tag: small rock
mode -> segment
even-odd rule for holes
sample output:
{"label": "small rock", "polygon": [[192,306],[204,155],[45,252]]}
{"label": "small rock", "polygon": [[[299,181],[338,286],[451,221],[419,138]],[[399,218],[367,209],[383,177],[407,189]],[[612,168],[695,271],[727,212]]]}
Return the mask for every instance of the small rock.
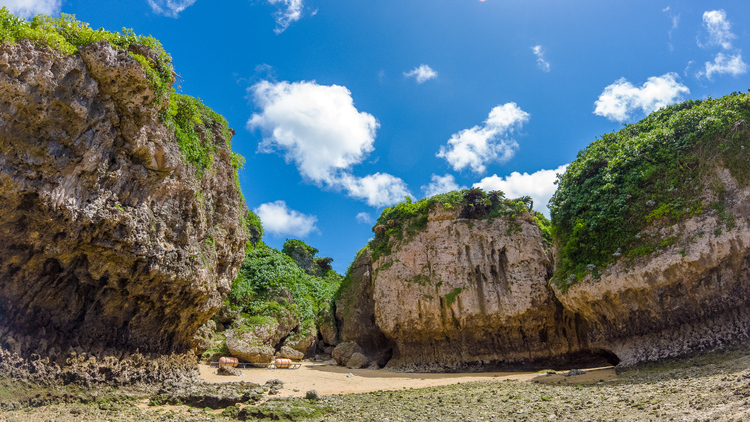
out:
{"label": "small rock", "polygon": [[565,375],[569,377],[569,376],[582,375],[586,373],[587,372],[577,369],[572,369]]}
{"label": "small rock", "polygon": [[241,370],[240,369],[229,366],[220,366],[218,370],[216,372],[217,375],[226,376],[236,376],[241,377],[243,374]]}
{"label": "small rock", "polygon": [[306,396],[305,396],[307,400],[318,400],[319,398],[318,392],[315,390],[310,390],[306,392]]}

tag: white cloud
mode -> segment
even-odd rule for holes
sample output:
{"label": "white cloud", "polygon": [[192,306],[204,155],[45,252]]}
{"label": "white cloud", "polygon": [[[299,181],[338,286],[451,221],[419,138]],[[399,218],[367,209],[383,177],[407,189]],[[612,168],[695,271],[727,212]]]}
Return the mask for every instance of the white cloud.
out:
{"label": "white cloud", "polygon": [[275,34],[280,34],[286,30],[292,23],[302,19],[303,0],[268,0],[271,5],[280,5],[279,10],[274,14],[277,26],[274,30]]}
{"label": "white cloud", "polygon": [[409,72],[404,72],[404,77],[415,77],[417,82],[421,84],[431,79],[437,79],[438,73],[431,68],[427,64],[423,64]]}
{"label": "white cloud", "polygon": [[595,103],[596,108],[594,114],[605,117],[611,120],[622,122],[630,118],[632,113],[640,109],[645,114],[649,113],[681,100],[683,94],[687,94],[691,91],[684,85],[677,82],[678,75],[674,73],[668,73],[658,77],[650,77],[640,88],[635,86],[623,78],[606,87]]}
{"label": "white cloud", "polygon": [[356,218],[357,222],[364,224],[370,224],[370,225],[374,223],[374,221],[370,214],[365,212],[361,212],[356,215]]}
{"label": "white cloud", "polygon": [[486,172],[486,164],[493,162],[505,163],[512,158],[518,146],[516,141],[508,137],[516,127],[520,127],[529,120],[530,115],[519,108],[516,103],[508,103],[493,108],[483,126],[475,126],[452,135],[447,146],[441,146],[437,156],[446,159],[456,172],[468,167],[474,172],[480,174]]}
{"label": "white cloud", "polygon": [[152,9],[155,13],[170,17],[177,18],[179,14],[188,7],[194,4],[197,0],[147,0]]}
{"label": "white cloud", "polygon": [[532,50],[537,59],[537,67],[545,72],[550,72],[550,65],[544,58],[544,51],[541,45],[532,46]]}
{"label": "white cloud", "polygon": [[720,46],[724,49],[728,49],[732,48],[731,40],[737,37],[731,32],[731,24],[727,21],[726,12],[723,10],[704,11],[703,18],[703,25],[708,32],[708,39],[705,45],[698,41],[698,45],[702,47],[715,46]]}
{"label": "white cloud", "polygon": [[284,201],[280,200],[273,202],[263,204],[253,210],[261,220],[265,232],[270,233],[275,236],[289,235],[297,237],[304,237],[314,231],[319,231],[315,225],[317,221],[317,217],[312,215],[306,215],[294,210],[289,209]]}
{"label": "white cloud", "polygon": [[730,74],[735,77],[740,75],[746,73],[748,69],[748,65],[743,61],[740,53],[730,56],[726,56],[720,52],[716,55],[714,62],[705,62],[705,69],[700,71],[697,75],[698,77],[705,76],[710,80],[714,74]]}
{"label": "white cloud", "polygon": [[263,111],[254,114],[248,122],[248,128],[261,130],[263,139],[259,146],[259,152],[266,153],[280,151],[288,162],[294,162],[303,178],[317,185],[346,190],[350,196],[364,201],[373,206],[391,205],[401,201],[408,192],[405,182],[394,176],[378,173],[361,178],[351,175],[351,167],[362,162],[374,148],[373,144],[379,124],[373,115],[356,110],[350,92],[346,87],[334,85],[327,86],[305,81],[292,83],[263,81],[250,88],[255,104]]}
{"label": "white cloud", "polygon": [[361,178],[348,174],[342,174],[340,178],[336,181],[338,187],[345,189],[351,197],[365,201],[369,205],[375,207],[382,207],[392,205],[403,201],[405,197],[410,195],[406,183],[398,177],[383,173],[376,173]]}
{"label": "white cloud", "polygon": [[260,152],[270,152],[277,149],[283,151],[287,162],[294,161],[303,177],[317,183],[332,183],[340,170],[348,170],[352,165],[360,163],[374,149],[373,145],[379,124],[373,115],[356,110],[350,92],[346,87],[334,85],[327,86],[305,81],[292,83],[286,82],[272,83],[264,80],[250,88],[256,105],[262,109],[261,113],[253,114],[247,125],[252,129],[259,128],[263,133],[263,140],[260,146]]}
{"label": "white cloud", "polygon": [[61,8],[62,0],[0,0],[0,7],[5,6],[13,14],[23,18],[29,18],[39,14],[44,14],[52,16],[59,15]]}
{"label": "white cloud", "polygon": [[516,198],[524,196],[530,196],[534,203],[534,208],[549,217],[549,211],[547,204],[557,188],[555,184],[557,174],[563,174],[567,168],[567,164],[552,170],[540,170],[531,174],[514,172],[504,178],[495,175],[484,178],[479,182],[472,186],[479,187],[486,191],[499,190],[504,191],[506,198]]}
{"label": "white cloud", "polygon": [[466,186],[460,186],[457,184],[453,175],[447,174],[445,176],[441,176],[433,174],[431,178],[431,183],[421,188],[427,198],[443,193],[459,190],[466,189]]}

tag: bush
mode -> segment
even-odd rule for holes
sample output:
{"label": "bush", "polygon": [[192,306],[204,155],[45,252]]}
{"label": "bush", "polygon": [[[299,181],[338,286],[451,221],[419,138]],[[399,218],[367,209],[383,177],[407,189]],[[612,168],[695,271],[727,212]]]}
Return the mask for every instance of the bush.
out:
{"label": "bush", "polygon": [[512,200],[506,199],[502,191],[484,192],[480,187],[441,194],[414,202],[409,196],[401,203],[383,210],[374,227],[375,237],[369,244],[372,254],[373,261],[390,254],[395,241],[403,240],[405,235],[408,240],[427,226],[429,212],[439,207],[448,210],[459,209],[459,218],[472,219],[516,218],[528,212],[535,216],[540,215],[538,222],[547,220],[542,215],[531,210],[532,203],[529,197],[525,197]]}
{"label": "bush", "polygon": [[[617,133],[608,133],[585,148],[568,167],[566,173],[558,178],[558,188],[550,202],[553,235],[558,245],[559,256],[556,264],[555,281],[562,289],[593,271],[598,271],[622,255],[634,256],[659,248],[663,239],[645,239],[639,234],[650,225],[658,223],[672,224],[707,210],[705,183],[714,173],[717,166],[726,167],[743,186],[750,182],[750,139],[748,125],[750,118],[750,95],[735,93],[719,99],[700,101],[691,100],[656,111],[638,123],[627,125]],[[619,251],[638,249],[630,254]]]}

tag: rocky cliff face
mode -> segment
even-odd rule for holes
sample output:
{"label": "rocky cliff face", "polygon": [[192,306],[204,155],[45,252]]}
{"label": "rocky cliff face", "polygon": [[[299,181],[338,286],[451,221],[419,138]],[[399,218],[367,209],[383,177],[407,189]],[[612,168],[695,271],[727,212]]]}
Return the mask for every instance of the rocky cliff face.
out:
{"label": "rocky cliff face", "polygon": [[[720,169],[716,175],[726,189],[723,212],[711,211],[678,224],[644,230],[643,235],[658,238],[674,237],[678,240],[672,245],[647,256],[633,259],[622,259],[607,268],[597,281],[590,275],[564,293],[557,288],[559,299],[569,311],[580,313],[590,326],[586,339],[593,345],[610,350],[626,365],[680,355],[690,351],[716,347],[737,339],[746,338],[750,331],[750,188],[740,188],[727,169]],[[709,197],[707,201],[718,201],[718,197]],[[708,195],[715,195],[707,188]]]}
{"label": "rocky cliff face", "polygon": [[530,217],[502,218],[491,220],[458,219],[458,212],[441,210],[439,206],[437,211],[430,212],[427,227],[394,247],[392,254],[381,257],[373,264],[374,315],[378,326],[389,340],[395,343],[394,354],[387,366],[404,370],[454,370],[513,363],[519,364],[537,361],[553,361],[584,349],[579,343],[575,315],[565,312],[548,285],[552,263],[543,243],[541,231]]}
{"label": "rocky cliff face", "polygon": [[220,306],[222,295],[228,291],[243,258],[243,248],[247,235],[240,222],[246,207],[235,184],[228,146],[218,123],[201,136],[216,147],[211,167],[200,177],[193,165],[184,163],[174,134],[159,121],[155,95],[138,61],[103,41],[80,48],[77,54],[67,56],[23,42],[0,45],[0,244],[0,342],[17,352],[58,353],[74,348],[113,348],[151,352],[183,351],[189,348],[193,334]]}
{"label": "rocky cliff face", "polygon": [[[380,329],[376,321],[375,312],[375,307],[372,258],[370,250],[366,248],[360,252],[351,266],[345,282],[349,286],[342,290],[340,297],[336,302],[336,319],[340,341],[345,343],[354,342],[364,349],[370,359],[377,361],[380,366],[384,365],[391,359],[393,345]],[[328,344],[336,345],[328,340]]]}

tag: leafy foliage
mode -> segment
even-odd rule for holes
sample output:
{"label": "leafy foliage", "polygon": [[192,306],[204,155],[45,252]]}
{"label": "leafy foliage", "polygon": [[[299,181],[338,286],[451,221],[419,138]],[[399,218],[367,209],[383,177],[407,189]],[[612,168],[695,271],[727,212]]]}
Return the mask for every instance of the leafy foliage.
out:
{"label": "leafy foliage", "polygon": [[260,243],[254,250],[249,251],[229,294],[230,306],[238,308],[243,312],[251,315],[275,317],[284,310],[288,310],[302,321],[314,321],[321,311],[330,309],[331,300],[341,281],[341,277],[332,271],[322,278],[309,275],[296,264],[294,260],[285,254],[264,244]]}
{"label": "leafy foliage", "polygon": [[250,246],[255,247],[261,240],[264,234],[264,230],[260,218],[252,210],[248,210],[246,216],[242,219],[242,223],[246,230],[249,236],[249,240]]}
{"label": "leafy foliage", "polygon": [[503,192],[495,191],[487,193],[479,188],[475,188],[441,194],[415,202],[409,197],[403,202],[392,207],[384,209],[373,228],[376,236],[369,244],[375,262],[379,257],[389,255],[393,246],[393,240],[402,241],[406,235],[407,240],[427,226],[429,212],[439,207],[446,210],[460,209],[459,217],[469,219],[517,218],[525,212],[530,212],[534,215],[539,214],[531,211],[531,200],[527,197],[512,200],[506,199]]}
{"label": "leafy foliage", "polygon": [[[210,168],[217,148],[216,142],[222,140],[213,138],[214,129],[218,129],[227,147],[231,148],[232,131],[228,126],[226,119],[203,104],[200,99],[177,93],[173,90],[170,95],[169,106],[160,116],[164,124],[175,133],[184,160],[195,165],[200,176]],[[235,179],[238,180],[237,172],[244,163],[244,159],[241,155],[232,153],[232,164],[235,170]]]}
{"label": "leafy foliage", "polygon": [[[163,48],[159,41],[152,37],[136,35],[132,29],[123,28],[121,32],[110,32],[103,29],[94,30],[88,24],[76,20],[74,15],[63,14],[58,18],[54,18],[44,15],[37,15],[29,21],[13,15],[3,6],[0,10],[0,43],[14,43],[25,38],[38,46],[44,46],[64,54],[75,54],[79,47],[100,41],[106,41],[119,49],[128,51],[128,54],[141,64],[156,94],[158,106],[162,105],[162,101],[170,90],[173,80],[173,70],[170,56]],[[140,45],[150,48],[154,54],[147,57],[130,50],[132,45]]]}
{"label": "leafy foliage", "polygon": [[298,239],[287,239],[282,247],[282,253],[283,253],[291,257],[296,253],[306,253],[312,256],[318,253],[318,249],[312,247],[308,245],[303,241]]}
{"label": "leafy foliage", "polygon": [[[206,106],[198,99],[175,93],[172,87],[174,76],[171,57],[163,48],[160,42],[151,36],[136,35],[132,29],[123,28],[121,32],[110,32],[103,29],[94,30],[88,24],[76,20],[74,15],[62,14],[58,19],[43,15],[37,15],[29,21],[13,15],[4,6],[0,10],[0,43],[13,43],[25,39],[40,47],[46,47],[67,55],[76,54],[78,48],[95,42],[106,41],[116,48],[124,51],[141,65],[156,95],[156,99],[153,105],[159,108],[168,107],[160,113],[161,120],[175,133],[184,159],[196,166],[200,175],[210,167],[215,150],[214,139],[206,134],[213,133],[211,129],[217,124],[225,143],[230,147],[232,132],[224,118]],[[231,163],[236,173],[244,164],[244,157],[232,152]],[[141,46],[145,47],[151,52],[146,53]],[[234,177],[238,185],[240,180]]]}
{"label": "leafy foliage", "polygon": [[[627,125],[617,133],[608,133],[585,148],[558,181],[558,188],[551,200],[552,233],[559,244],[559,255],[555,275],[556,281],[562,288],[607,265],[622,255],[638,256],[665,245],[664,239],[650,239],[640,234],[649,226],[660,222],[672,224],[707,210],[705,181],[712,177],[717,166],[725,166],[742,186],[750,182],[750,137],[747,123],[750,119],[750,98],[748,94],[734,93],[723,98],[700,101],[691,100],[659,110],[637,123]],[[629,253],[620,252],[635,249]]]}

